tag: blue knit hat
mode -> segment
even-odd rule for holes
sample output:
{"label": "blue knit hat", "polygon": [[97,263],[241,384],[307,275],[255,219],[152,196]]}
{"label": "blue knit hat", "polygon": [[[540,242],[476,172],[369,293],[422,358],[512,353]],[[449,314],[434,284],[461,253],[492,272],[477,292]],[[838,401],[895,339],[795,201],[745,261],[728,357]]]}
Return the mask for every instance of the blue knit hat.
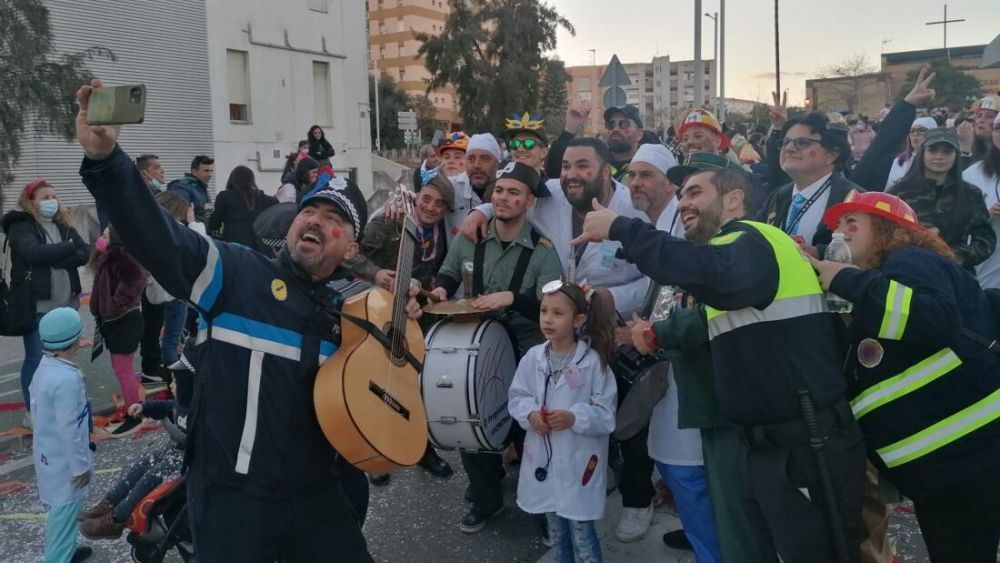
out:
{"label": "blue knit hat", "polygon": [[47,313],[41,318],[38,328],[39,336],[43,347],[49,350],[62,350],[68,348],[81,336],[83,329],[81,318],[77,310],[69,307],[61,307]]}

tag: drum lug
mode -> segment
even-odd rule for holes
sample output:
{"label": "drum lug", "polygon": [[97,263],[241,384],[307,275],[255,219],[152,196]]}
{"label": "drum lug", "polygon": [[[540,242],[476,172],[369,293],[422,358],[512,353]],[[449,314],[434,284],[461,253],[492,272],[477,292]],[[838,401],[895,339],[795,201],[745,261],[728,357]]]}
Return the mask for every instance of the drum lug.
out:
{"label": "drum lug", "polygon": [[442,424],[454,424],[458,423],[457,417],[451,416],[445,416],[435,421]]}
{"label": "drum lug", "polygon": [[445,375],[438,380],[435,385],[438,388],[450,388],[448,389],[455,387],[452,381],[447,378],[449,377]]}

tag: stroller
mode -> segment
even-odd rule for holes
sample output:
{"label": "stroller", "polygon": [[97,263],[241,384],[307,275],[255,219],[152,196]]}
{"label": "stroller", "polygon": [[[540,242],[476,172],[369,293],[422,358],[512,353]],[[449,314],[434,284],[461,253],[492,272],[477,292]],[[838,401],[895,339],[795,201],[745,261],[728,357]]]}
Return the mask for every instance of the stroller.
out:
{"label": "stroller", "polygon": [[[176,550],[185,563],[192,563],[196,561],[191,530],[187,514],[187,502],[184,476],[179,476],[161,484],[142,500],[133,511],[126,525],[129,530],[126,540],[131,546],[131,558],[137,563],[161,563],[171,550]],[[185,433],[168,420],[164,420],[164,426],[168,433],[177,441],[183,443]]]}

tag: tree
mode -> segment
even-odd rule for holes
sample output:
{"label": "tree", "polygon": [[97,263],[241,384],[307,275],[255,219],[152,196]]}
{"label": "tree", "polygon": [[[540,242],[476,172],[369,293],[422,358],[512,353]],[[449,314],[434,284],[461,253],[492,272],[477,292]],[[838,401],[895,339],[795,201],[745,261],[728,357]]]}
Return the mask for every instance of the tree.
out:
{"label": "tree", "polygon": [[421,143],[428,142],[433,136],[435,131],[438,127],[438,123],[436,119],[436,108],[426,95],[420,95],[414,94],[410,96],[410,108],[417,113],[417,124],[420,135]]}
{"label": "tree", "polygon": [[428,92],[451,84],[456,88],[465,129],[471,131],[500,131],[510,113],[534,112],[539,100],[539,78],[543,75],[546,60],[543,54],[556,48],[556,30],[561,27],[575,34],[574,27],[553,8],[538,0],[451,0],[451,10],[442,33],[437,37],[422,33],[415,36],[423,43],[418,52],[418,57],[424,57],[427,68],[433,76],[428,85]]}
{"label": "tree", "polygon": [[853,114],[858,108],[864,86],[872,80],[871,75],[877,72],[877,68],[869,62],[866,56],[862,54],[855,54],[820,70],[820,78],[831,78],[838,79],[827,84],[836,92],[830,103],[845,108]]}
{"label": "tree", "polygon": [[[953,67],[947,59],[940,59],[929,62],[930,68],[936,75],[930,86],[935,92],[935,97],[930,104],[934,106],[944,106],[954,112],[968,107],[969,102],[979,97],[982,91],[980,82],[977,78]],[[900,88],[898,98],[902,99],[913,87],[919,71],[914,70],[907,73],[907,80]]]}
{"label": "tree", "polygon": [[558,59],[550,59],[545,62],[544,69],[544,76],[541,89],[539,111],[544,121],[544,127],[550,137],[555,138],[563,131],[565,124],[565,115],[568,104],[567,87],[570,77],[565,68],[565,63]]}
{"label": "tree", "polygon": [[0,172],[0,191],[12,181],[12,170],[18,161],[21,153],[21,139],[31,123],[37,135],[46,134],[57,135],[69,141],[73,139],[75,132],[75,92],[83,84],[89,82],[93,76],[85,67],[84,63],[97,57],[105,57],[115,61],[114,53],[106,48],[95,46],[74,53],[57,56],[54,51],[48,11],[39,0],[0,0],[0,74],[3,78],[3,94],[0,98]]}
{"label": "tree", "polygon": [[[379,114],[381,126],[381,149],[396,149],[405,147],[404,136],[398,125],[398,112],[410,110],[410,97],[402,90],[391,76],[383,74],[379,80],[377,90],[379,98]],[[376,90],[374,77],[369,76],[369,99],[370,107],[374,109]],[[375,113],[373,110],[370,122],[372,144],[374,148],[376,139]]]}

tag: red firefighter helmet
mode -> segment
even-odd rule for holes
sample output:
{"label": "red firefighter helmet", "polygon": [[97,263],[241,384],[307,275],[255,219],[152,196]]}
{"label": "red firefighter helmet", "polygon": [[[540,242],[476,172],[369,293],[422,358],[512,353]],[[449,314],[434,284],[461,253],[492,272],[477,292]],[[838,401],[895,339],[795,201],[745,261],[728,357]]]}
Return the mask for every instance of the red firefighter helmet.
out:
{"label": "red firefighter helmet", "polygon": [[837,204],[826,210],[823,217],[824,223],[832,230],[836,230],[843,215],[856,212],[865,213],[879,216],[907,228],[917,230],[924,229],[917,220],[917,215],[907,203],[896,196],[882,192],[869,192],[859,193],[852,190],[842,203]]}

